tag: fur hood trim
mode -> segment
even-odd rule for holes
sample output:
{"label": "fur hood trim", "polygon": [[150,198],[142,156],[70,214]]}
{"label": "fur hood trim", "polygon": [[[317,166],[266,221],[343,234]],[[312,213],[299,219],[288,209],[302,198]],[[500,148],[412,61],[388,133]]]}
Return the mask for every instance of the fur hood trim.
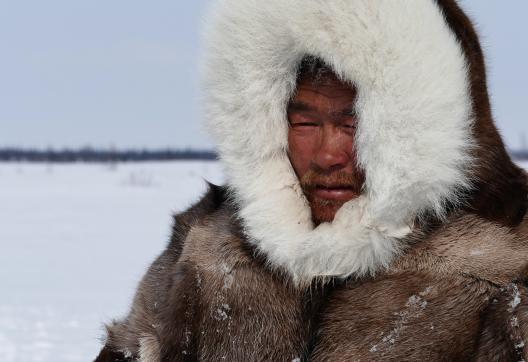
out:
{"label": "fur hood trim", "polygon": [[[208,128],[216,141],[227,179],[249,239],[265,257],[272,268],[287,271],[296,282],[309,282],[316,277],[371,274],[387,266],[405,247],[405,237],[412,231],[414,221],[425,215],[445,216],[447,205],[458,204],[463,193],[471,188],[469,171],[473,166],[471,151],[475,143],[471,131],[473,122],[467,63],[458,40],[447,24],[442,12],[435,0],[323,0],[220,0],[213,7],[207,31],[207,51],[205,73],[206,104]],[[332,222],[313,227],[309,206],[287,156],[287,104],[295,89],[298,67],[304,56],[314,56],[322,59],[344,80],[356,86],[358,93],[356,109],[359,119],[356,143],[359,163],[366,173],[365,190],[360,198],[346,202]]]}

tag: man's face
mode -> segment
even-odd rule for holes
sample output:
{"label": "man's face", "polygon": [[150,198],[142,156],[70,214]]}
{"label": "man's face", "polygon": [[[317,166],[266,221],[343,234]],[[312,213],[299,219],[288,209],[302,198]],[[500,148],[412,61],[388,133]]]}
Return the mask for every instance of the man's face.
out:
{"label": "man's face", "polygon": [[301,76],[297,85],[297,92],[288,105],[288,117],[290,125],[288,137],[290,161],[300,181],[304,192],[310,204],[313,220],[316,224],[332,221],[338,209],[346,202],[359,196],[364,180],[364,174],[357,166],[355,147],[355,136],[357,121],[354,111],[356,92],[354,88],[342,82],[332,73],[325,73],[324,77],[316,80],[310,76]]}

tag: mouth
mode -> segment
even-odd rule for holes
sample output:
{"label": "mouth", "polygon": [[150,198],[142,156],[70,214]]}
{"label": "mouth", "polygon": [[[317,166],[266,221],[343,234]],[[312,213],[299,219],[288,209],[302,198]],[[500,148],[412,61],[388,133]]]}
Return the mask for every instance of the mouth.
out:
{"label": "mouth", "polygon": [[359,196],[359,192],[353,187],[344,185],[316,185],[312,190],[313,196],[322,199],[334,201],[348,201]]}

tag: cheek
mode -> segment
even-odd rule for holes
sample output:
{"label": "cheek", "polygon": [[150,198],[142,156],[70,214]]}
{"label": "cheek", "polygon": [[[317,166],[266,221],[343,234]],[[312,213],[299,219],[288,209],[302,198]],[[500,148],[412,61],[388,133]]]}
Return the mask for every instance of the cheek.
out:
{"label": "cheek", "polygon": [[298,177],[301,178],[309,170],[310,166],[315,150],[316,145],[316,141],[315,137],[308,137],[305,135],[299,135],[294,131],[290,130],[288,134],[288,139],[289,155],[290,161]]}

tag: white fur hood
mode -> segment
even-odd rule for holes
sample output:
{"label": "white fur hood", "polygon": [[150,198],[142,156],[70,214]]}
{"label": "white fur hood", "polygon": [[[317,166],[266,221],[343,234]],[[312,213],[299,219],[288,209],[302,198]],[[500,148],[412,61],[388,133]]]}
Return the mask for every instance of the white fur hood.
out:
{"label": "white fur hood", "polygon": [[[215,139],[228,182],[250,241],[265,255],[271,267],[286,271],[297,282],[309,282],[315,278],[329,276],[359,276],[372,273],[387,266],[405,247],[405,238],[413,228],[414,221],[427,213],[442,217],[448,204],[456,204],[461,194],[471,186],[468,170],[472,167],[471,149],[475,143],[472,134],[472,103],[469,90],[468,67],[463,51],[435,0],[220,0],[213,6],[206,34],[205,86],[207,127]],[[338,74],[358,88],[357,112],[359,121],[356,143],[359,162],[366,174],[365,190],[362,196],[345,204],[338,212],[333,222],[313,227],[309,208],[287,155],[287,103],[295,89],[297,68],[306,55],[322,58]]]}

